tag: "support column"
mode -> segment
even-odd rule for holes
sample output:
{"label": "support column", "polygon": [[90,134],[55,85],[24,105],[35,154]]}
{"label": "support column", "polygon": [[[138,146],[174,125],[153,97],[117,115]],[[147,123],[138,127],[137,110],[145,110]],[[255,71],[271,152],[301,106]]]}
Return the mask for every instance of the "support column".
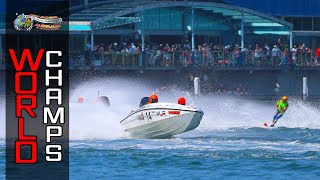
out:
{"label": "support column", "polygon": [[191,25],[192,39],[192,62],[194,65],[194,8],[192,8],[192,12]]}
{"label": "support column", "polygon": [[141,38],[142,43],[142,47],[141,51],[142,49],[142,54],[141,61],[142,61],[140,65],[143,66],[144,66],[145,54],[145,49],[144,45],[145,46],[144,31],[144,15],[142,12],[141,19],[141,36],[142,40]]}
{"label": "support column", "polygon": [[0,67],[3,63],[4,52],[5,52],[2,45],[2,35],[0,35],[0,53],[1,51],[0,56]]}
{"label": "support column", "polygon": [[84,37],[83,44],[84,42],[83,48],[84,46],[84,51],[87,51],[88,38],[88,34],[85,34]]}
{"label": "support column", "polygon": [[94,51],[94,34],[92,29],[91,34],[91,51]]}
{"label": "support column", "polygon": [[303,77],[303,99],[304,101],[307,100],[308,96],[308,77]]}
{"label": "support column", "polygon": [[199,77],[195,77],[194,80],[194,91],[195,95],[200,95],[201,94],[200,89],[200,78]]}
{"label": "support column", "polygon": [[92,64],[94,61],[94,33],[92,28],[91,33],[91,48],[90,55],[90,59],[88,63],[89,66],[92,66]]}
{"label": "support column", "polygon": [[293,45],[293,34],[291,29],[289,33],[290,39],[290,53],[292,51]]}
{"label": "support column", "polygon": [[120,41],[119,41],[121,44],[122,46],[124,42],[124,35],[120,35]]}
{"label": "support column", "polygon": [[241,51],[245,50],[244,49],[244,16],[242,12],[241,19]]}

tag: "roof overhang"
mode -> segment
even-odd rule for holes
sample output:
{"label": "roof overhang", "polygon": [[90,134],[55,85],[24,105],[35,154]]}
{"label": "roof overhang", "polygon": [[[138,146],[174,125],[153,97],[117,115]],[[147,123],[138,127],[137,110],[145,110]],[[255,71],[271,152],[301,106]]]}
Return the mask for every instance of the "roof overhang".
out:
{"label": "roof overhang", "polygon": [[156,8],[176,7],[193,8],[196,10],[198,9],[225,16],[225,17],[229,17],[235,20],[242,20],[251,32],[255,31],[256,26],[260,31],[262,27],[266,31],[274,32],[281,31],[291,31],[294,25],[288,22],[263,13],[258,12],[254,10],[227,4],[207,2],[189,2],[181,1],[177,2],[173,1],[138,1],[116,1],[112,3],[109,1],[93,3],[90,3],[87,8],[77,13],[71,14],[70,19],[72,21],[91,21],[91,30],[94,30],[106,28],[127,24],[140,22],[140,17],[131,17],[137,13]]}

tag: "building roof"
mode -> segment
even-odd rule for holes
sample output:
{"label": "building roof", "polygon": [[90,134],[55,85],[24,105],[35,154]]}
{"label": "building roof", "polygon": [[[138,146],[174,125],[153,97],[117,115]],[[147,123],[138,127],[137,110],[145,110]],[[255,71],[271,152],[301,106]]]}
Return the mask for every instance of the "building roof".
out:
{"label": "building roof", "polygon": [[293,26],[291,23],[257,11],[224,3],[208,2],[172,1],[148,0],[104,0],[106,1],[94,2],[90,1],[86,4],[70,7],[70,21],[87,21],[91,23],[91,29],[95,30],[98,29],[110,28],[110,27],[139,22],[141,19],[135,14],[148,10],[156,8],[170,8],[174,7],[193,8],[197,11],[204,11],[208,14],[211,14],[213,18],[218,16],[231,19],[239,24],[241,23],[242,17],[247,29],[258,34],[270,33],[271,34],[289,33]]}

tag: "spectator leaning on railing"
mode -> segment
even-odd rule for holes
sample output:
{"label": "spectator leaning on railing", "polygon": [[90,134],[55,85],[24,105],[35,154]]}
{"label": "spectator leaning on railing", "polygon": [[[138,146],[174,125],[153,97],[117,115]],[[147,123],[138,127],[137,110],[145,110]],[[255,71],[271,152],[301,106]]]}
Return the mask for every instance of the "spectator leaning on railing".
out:
{"label": "spectator leaning on railing", "polygon": [[[271,49],[267,43],[256,43],[254,50],[251,45],[246,46],[242,51],[238,45],[224,45],[202,44],[197,45],[194,52],[194,56],[192,56],[191,46],[188,42],[181,44],[175,43],[171,45],[167,43],[166,45],[154,43],[145,44],[144,65],[149,66],[187,66],[191,65],[202,66],[243,66],[278,65],[291,64],[299,66],[314,66],[319,64],[320,53],[316,56],[315,52],[304,44],[296,45],[291,49],[292,53],[290,53],[287,45],[282,43],[281,39],[278,39],[278,42]],[[102,65],[139,65],[138,60],[141,59],[141,44],[129,43],[117,44],[119,43],[111,43],[108,45],[101,43],[98,45],[94,46],[94,60],[101,60]],[[86,49],[86,55],[83,56],[88,60],[90,58],[91,46],[88,42]],[[72,57],[77,57],[82,55],[72,55]]]}
{"label": "spectator leaning on railing", "polygon": [[272,65],[276,65],[279,64],[279,61],[281,53],[280,50],[277,45],[274,45],[273,49],[271,50],[272,60]]}

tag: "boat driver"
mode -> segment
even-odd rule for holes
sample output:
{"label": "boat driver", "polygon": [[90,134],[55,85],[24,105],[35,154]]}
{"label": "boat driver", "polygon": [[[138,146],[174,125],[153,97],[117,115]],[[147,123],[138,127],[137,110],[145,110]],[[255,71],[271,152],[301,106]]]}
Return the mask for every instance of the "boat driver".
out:
{"label": "boat driver", "polygon": [[155,103],[159,102],[158,101],[158,97],[155,93],[154,91],[153,94],[149,97],[149,101],[148,104]]}

